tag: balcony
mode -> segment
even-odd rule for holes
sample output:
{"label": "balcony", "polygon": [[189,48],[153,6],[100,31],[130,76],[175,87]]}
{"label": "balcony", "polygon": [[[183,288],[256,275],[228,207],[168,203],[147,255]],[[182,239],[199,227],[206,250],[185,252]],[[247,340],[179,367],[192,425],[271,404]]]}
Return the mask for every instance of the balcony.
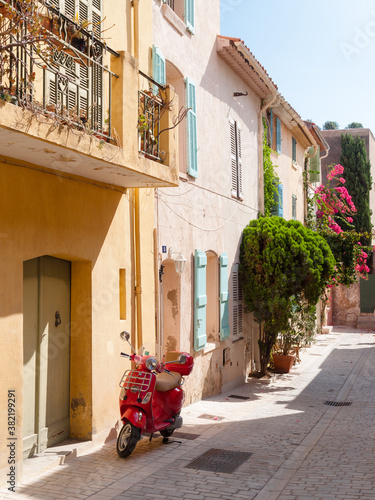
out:
{"label": "balcony", "polygon": [[[176,141],[171,140],[174,131],[167,130],[163,142],[164,159],[159,153],[147,156],[139,151],[138,124],[138,92],[139,84],[138,61],[125,52],[118,53],[106,45],[85,27],[80,26],[51,6],[45,7],[41,17],[42,31],[48,40],[48,51],[43,53],[38,52],[36,44],[11,43],[4,68],[0,76],[0,159],[18,164],[30,164],[41,170],[55,171],[64,176],[86,178],[93,182],[122,187],[169,186],[178,184],[178,165],[173,161],[176,157]],[[14,0],[0,0],[0,14],[5,22],[11,23],[18,2]],[[21,19],[16,37],[10,38],[10,42],[24,39],[31,32],[26,20]],[[172,111],[167,109],[163,120],[170,120]]]}

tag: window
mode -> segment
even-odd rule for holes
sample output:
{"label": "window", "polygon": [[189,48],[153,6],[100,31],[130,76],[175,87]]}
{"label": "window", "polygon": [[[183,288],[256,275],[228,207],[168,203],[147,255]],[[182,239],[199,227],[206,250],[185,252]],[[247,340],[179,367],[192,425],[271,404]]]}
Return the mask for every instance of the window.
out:
{"label": "window", "polygon": [[273,206],[271,210],[271,214],[272,216],[276,216],[283,217],[283,186],[280,182],[277,186],[277,190],[274,194],[274,202]]}
{"label": "window", "polygon": [[297,146],[297,142],[295,138],[293,136],[292,138],[292,159],[293,163],[297,163],[297,151],[296,153]]}
{"label": "window", "polygon": [[278,154],[281,154],[281,122],[279,118],[277,116],[276,119],[276,150]]}
{"label": "window", "polygon": [[231,190],[232,196],[237,198],[242,199],[242,148],[241,129],[238,123],[232,119],[230,119],[230,147],[231,169]]}
{"label": "window", "polygon": [[293,220],[297,220],[297,197],[296,195],[292,195],[292,218]]}
{"label": "window", "polygon": [[184,21],[187,30],[193,35],[195,31],[195,17],[194,6],[195,0],[163,0],[163,3],[168,5],[175,13],[180,19]]}
{"label": "window", "polygon": [[190,78],[186,78],[185,82],[186,100],[186,107],[188,108],[187,119],[187,173],[194,177],[198,177],[198,161],[197,154],[198,150],[197,145],[197,128],[196,105],[196,88],[194,82]]}
{"label": "window", "polygon": [[232,276],[232,329],[233,335],[232,340],[235,341],[243,337],[242,323],[243,311],[243,299],[242,288],[239,282],[239,273],[238,275],[239,264],[235,264]]}
{"label": "window", "polygon": [[[207,342],[207,334],[212,333],[212,325],[215,329],[215,320],[210,312],[217,310],[214,301],[217,305],[217,286],[212,287],[212,284],[217,282],[217,273],[214,278],[212,273],[217,271],[217,255],[213,261],[214,253],[196,250],[194,261],[195,265],[194,278],[194,347],[195,351],[199,351],[205,347]],[[228,258],[225,252],[219,258],[219,300],[220,340],[226,340],[229,336],[230,332],[229,323],[229,302],[228,279]]]}

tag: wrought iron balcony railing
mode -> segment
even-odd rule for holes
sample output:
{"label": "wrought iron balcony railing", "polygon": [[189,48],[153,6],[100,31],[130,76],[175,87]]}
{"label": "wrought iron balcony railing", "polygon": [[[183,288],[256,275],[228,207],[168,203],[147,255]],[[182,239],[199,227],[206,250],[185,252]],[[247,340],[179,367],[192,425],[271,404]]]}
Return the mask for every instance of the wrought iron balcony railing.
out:
{"label": "wrought iron balcony railing", "polygon": [[[112,140],[112,98],[111,93],[112,79],[118,77],[104,65],[104,59],[107,52],[119,56],[91,32],[84,29],[73,21],[59,12],[59,10],[45,2],[44,7],[45,17],[39,17],[39,33],[33,35],[27,16],[19,17],[17,27],[7,35],[7,43],[0,43],[0,48],[4,53],[0,55],[0,98],[26,108],[38,115],[43,115],[61,124],[66,124],[74,129],[89,133],[107,141]],[[19,2],[15,0],[0,0],[0,13],[3,17],[3,23],[14,24],[16,19],[12,12],[17,10]],[[42,43],[37,37],[43,33]]]}

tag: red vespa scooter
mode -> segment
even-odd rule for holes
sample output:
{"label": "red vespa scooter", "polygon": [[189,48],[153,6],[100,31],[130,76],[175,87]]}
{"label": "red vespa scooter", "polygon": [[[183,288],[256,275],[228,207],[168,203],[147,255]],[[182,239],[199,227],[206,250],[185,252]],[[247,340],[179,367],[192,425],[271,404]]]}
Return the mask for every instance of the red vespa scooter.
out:
{"label": "red vespa scooter", "polygon": [[[182,419],[180,413],[184,400],[184,392],[181,387],[184,381],[183,376],[190,375],[194,364],[193,357],[187,353],[171,352],[167,354],[167,362],[159,363],[155,357],[148,355],[137,355],[129,340],[131,335],[127,332],[121,332],[120,337],[128,342],[133,352],[131,355],[121,353],[121,357],[127,357],[135,363],[135,369],[125,371],[119,384],[121,388],[120,397],[120,412],[123,425],[117,440],[117,452],[120,457],[124,458],[130,455],[144,432],[150,433],[152,438],[153,433],[159,431],[164,438],[164,443],[173,434],[174,430],[182,426]],[[168,361],[172,357],[173,361]]]}

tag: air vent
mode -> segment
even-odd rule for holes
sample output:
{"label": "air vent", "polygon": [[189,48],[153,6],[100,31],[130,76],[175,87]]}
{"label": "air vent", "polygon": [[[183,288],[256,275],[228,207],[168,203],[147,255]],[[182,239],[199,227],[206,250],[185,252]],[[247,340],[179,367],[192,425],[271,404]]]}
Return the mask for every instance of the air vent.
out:
{"label": "air vent", "polygon": [[331,406],[348,406],[352,405],[352,402],[345,402],[331,401],[327,401],[323,404]]}

